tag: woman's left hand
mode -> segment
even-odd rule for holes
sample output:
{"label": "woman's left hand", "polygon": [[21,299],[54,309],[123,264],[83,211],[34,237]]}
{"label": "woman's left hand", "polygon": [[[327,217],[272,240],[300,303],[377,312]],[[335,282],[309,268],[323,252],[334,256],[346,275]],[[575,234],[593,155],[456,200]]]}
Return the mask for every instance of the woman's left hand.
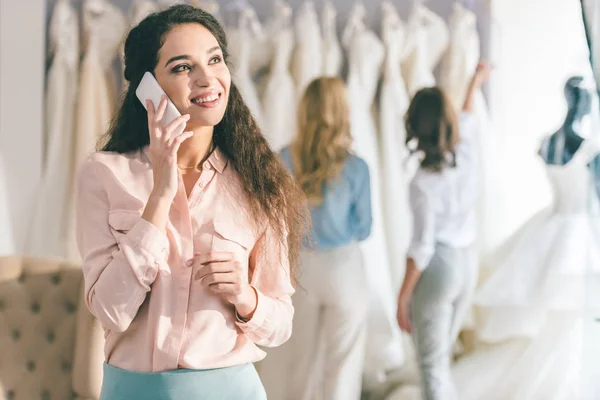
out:
{"label": "woman's left hand", "polygon": [[203,286],[212,292],[223,297],[227,301],[236,307],[238,314],[243,318],[251,318],[257,306],[257,296],[255,291],[249,283],[248,274],[248,262],[239,260],[234,253],[228,252],[208,252],[210,253],[198,254],[191,260],[190,267],[196,265],[200,267],[194,277],[195,280],[199,280]]}
{"label": "woman's left hand", "polygon": [[402,330],[410,334],[412,330],[412,324],[411,326],[409,311],[410,297],[406,296],[400,295],[398,299],[397,320],[399,325]]}

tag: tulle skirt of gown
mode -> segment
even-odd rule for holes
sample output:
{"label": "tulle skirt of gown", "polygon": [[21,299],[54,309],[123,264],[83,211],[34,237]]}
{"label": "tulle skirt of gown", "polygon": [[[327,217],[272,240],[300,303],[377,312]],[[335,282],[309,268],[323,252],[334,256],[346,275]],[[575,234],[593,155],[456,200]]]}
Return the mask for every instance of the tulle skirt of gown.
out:
{"label": "tulle skirt of gown", "polygon": [[590,310],[600,309],[600,226],[598,219],[587,213],[567,214],[544,210],[533,217],[499,249],[494,271],[477,293],[475,300],[478,338],[483,342],[475,351],[459,360],[453,369],[461,400],[479,399],[502,400],[588,400],[584,376],[592,371],[584,368],[586,346],[592,342],[586,334],[586,316]]}

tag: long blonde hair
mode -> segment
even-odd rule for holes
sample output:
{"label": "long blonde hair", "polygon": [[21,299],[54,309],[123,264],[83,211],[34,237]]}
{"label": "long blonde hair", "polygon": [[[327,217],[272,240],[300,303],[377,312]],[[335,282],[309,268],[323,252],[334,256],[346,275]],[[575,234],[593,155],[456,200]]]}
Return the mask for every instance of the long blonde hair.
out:
{"label": "long blonde hair", "polygon": [[310,205],[315,206],[321,204],[323,200],[323,186],[338,177],[349,154],[352,138],[350,133],[349,110],[345,85],[341,79],[333,77],[321,77],[312,81],[306,89],[298,107],[298,133],[296,139],[291,147],[291,156],[297,181],[304,192]]}

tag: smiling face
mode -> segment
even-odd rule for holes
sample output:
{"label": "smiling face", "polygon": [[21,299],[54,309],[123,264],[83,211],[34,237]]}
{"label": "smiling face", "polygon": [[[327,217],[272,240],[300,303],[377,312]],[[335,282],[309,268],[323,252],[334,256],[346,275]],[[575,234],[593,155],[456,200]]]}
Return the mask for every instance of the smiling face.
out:
{"label": "smiling face", "polygon": [[226,110],[231,82],[231,76],[228,68],[224,61],[223,54],[217,40],[208,29],[198,23],[187,23],[175,27],[167,33],[162,47],[159,52],[159,59],[154,71],[156,79],[181,114],[190,114],[187,129],[206,126],[216,126],[221,120]]}

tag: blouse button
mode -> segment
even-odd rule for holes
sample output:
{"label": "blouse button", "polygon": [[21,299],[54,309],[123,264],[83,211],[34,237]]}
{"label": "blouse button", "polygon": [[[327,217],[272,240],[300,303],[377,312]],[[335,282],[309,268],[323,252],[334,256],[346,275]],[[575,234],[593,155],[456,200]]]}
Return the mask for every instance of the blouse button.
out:
{"label": "blouse button", "polygon": [[205,162],[203,166],[203,168],[207,170],[211,170],[212,168],[211,164],[209,162]]}
{"label": "blouse button", "polygon": [[201,188],[204,188],[205,187],[205,183],[203,182],[201,182],[197,185]]}

